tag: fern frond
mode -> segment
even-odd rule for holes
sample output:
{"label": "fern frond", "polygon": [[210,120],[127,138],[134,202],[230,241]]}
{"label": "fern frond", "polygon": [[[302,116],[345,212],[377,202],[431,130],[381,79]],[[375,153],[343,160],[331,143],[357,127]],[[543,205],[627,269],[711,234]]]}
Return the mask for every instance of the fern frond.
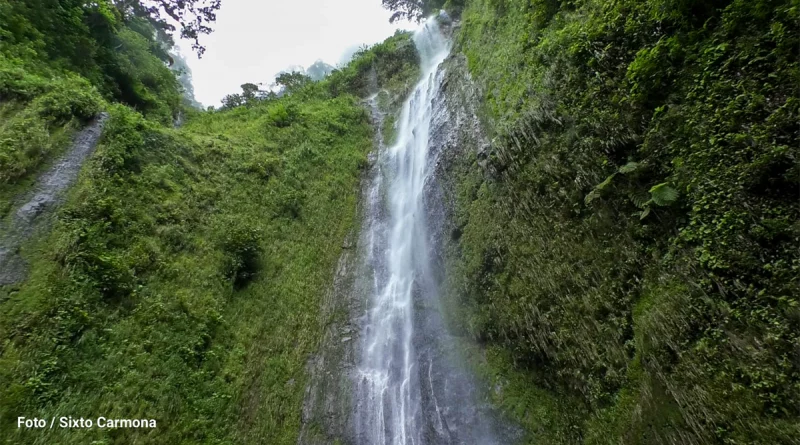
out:
{"label": "fern frond", "polygon": [[661,206],[665,206],[670,204],[675,201],[678,197],[678,191],[670,186],[666,182],[664,183],[658,184],[652,187],[649,191],[650,192],[652,201],[657,205]]}
{"label": "fern frond", "polygon": [[625,165],[619,168],[619,173],[625,174],[630,173],[636,170],[640,167],[640,163],[632,161],[630,162],[629,162]]}
{"label": "fern frond", "polygon": [[650,195],[642,189],[630,192],[628,196],[635,206],[639,208],[643,208],[650,200]]}

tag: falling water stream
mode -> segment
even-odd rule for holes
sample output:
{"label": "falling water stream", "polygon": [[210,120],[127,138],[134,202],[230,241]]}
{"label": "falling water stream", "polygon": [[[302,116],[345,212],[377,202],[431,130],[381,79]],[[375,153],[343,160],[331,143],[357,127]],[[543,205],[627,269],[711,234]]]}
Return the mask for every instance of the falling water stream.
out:
{"label": "falling water stream", "polygon": [[392,147],[380,147],[377,164],[378,172],[370,185],[366,206],[367,217],[365,221],[367,278],[367,308],[362,327],[359,362],[356,372],[356,441],[363,445],[486,444],[499,443],[474,403],[471,382],[442,351],[455,347],[449,343],[437,302],[437,283],[431,270],[429,230],[424,200],[426,184],[430,181],[435,159],[429,149],[434,105],[441,87],[441,65],[450,52],[450,41],[443,33],[436,20],[432,18],[414,33],[414,42],[420,55],[422,77],[403,106],[397,128],[397,141]]}

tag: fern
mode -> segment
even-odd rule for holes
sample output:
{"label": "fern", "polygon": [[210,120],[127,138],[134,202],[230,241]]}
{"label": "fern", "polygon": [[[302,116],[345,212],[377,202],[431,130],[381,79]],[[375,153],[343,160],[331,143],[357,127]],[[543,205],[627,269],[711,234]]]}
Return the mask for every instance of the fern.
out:
{"label": "fern", "polygon": [[630,199],[636,207],[640,208],[644,208],[649,202],[651,198],[649,194],[643,190],[639,189],[639,190],[632,191],[628,194]]}
{"label": "fern", "polygon": [[595,187],[585,198],[585,203],[588,205],[595,199],[599,197],[602,190],[610,184],[612,180],[616,175],[618,173],[614,173],[608,177],[602,182]]}
{"label": "fern", "polygon": [[666,206],[674,202],[678,197],[678,192],[674,188],[670,186],[666,183],[662,183],[654,186],[649,190],[651,197],[651,201],[657,205],[662,206]]}
{"label": "fern", "polygon": [[625,174],[630,173],[636,170],[640,167],[640,163],[639,163],[632,161],[619,168],[619,173]]}

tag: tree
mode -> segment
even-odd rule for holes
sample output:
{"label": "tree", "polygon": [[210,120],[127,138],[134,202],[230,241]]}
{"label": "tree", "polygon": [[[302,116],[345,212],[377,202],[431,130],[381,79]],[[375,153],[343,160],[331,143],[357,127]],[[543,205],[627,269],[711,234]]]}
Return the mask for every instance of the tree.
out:
{"label": "tree", "polygon": [[117,8],[125,14],[148,18],[162,36],[172,34],[177,28],[167,20],[171,19],[181,27],[180,36],[186,39],[193,40],[192,49],[196,51],[200,58],[206,49],[199,42],[200,34],[210,34],[212,30],[209,25],[216,21],[216,12],[221,8],[221,0],[113,0]]}
{"label": "tree", "polygon": [[247,103],[251,103],[258,99],[259,93],[261,92],[257,84],[250,83],[246,83],[241,85],[242,90],[243,90],[242,94],[243,100]]}
{"label": "tree", "polygon": [[404,18],[418,22],[423,17],[424,9],[424,0],[382,0],[383,7],[394,12],[390,18],[390,23],[393,23]]}
{"label": "tree", "polygon": [[237,107],[243,105],[243,99],[242,95],[234,93],[235,94],[228,94],[221,100],[223,109],[229,109]]}
{"label": "tree", "polygon": [[[423,18],[427,16],[437,9],[442,8],[445,2],[441,0],[382,0],[383,7],[393,12],[389,22],[393,23],[404,18],[409,20],[418,22]],[[463,7],[463,0],[451,0],[449,5]]]}
{"label": "tree", "polygon": [[298,71],[288,73],[286,72],[280,74],[276,78],[275,84],[282,87],[282,92],[287,93],[293,92],[312,81],[310,77]]}
{"label": "tree", "polygon": [[244,105],[247,106],[251,106],[261,101],[275,97],[274,93],[261,90],[257,84],[251,83],[241,84],[242,94],[230,94],[225,96],[222,100],[222,109],[229,109]]}

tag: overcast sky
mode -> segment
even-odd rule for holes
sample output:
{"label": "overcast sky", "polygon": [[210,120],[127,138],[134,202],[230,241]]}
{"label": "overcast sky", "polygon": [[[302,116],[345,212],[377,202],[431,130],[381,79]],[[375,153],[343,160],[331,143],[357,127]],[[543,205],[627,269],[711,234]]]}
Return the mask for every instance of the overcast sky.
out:
{"label": "overcast sky", "polygon": [[208,49],[199,61],[186,42],[178,43],[192,71],[196,99],[205,105],[217,105],[225,94],[240,92],[240,85],[247,82],[270,84],[278,72],[297,65],[307,67],[319,59],[336,66],[345,53],[362,44],[374,44],[393,34],[396,28],[412,28],[408,23],[388,24],[390,12],[382,8],[380,0],[223,0],[212,35],[201,36],[201,43]]}

